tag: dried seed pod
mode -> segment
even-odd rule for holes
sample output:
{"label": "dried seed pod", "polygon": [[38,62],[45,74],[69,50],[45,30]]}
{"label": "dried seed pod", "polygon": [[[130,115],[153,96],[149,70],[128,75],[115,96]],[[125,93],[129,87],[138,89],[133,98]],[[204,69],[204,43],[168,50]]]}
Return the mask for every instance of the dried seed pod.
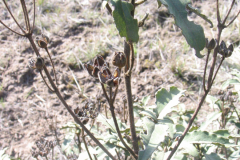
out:
{"label": "dried seed pod", "polygon": [[41,57],[37,57],[36,63],[35,64],[35,68],[39,70],[42,70],[45,64],[44,59]]}
{"label": "dried seed pod", "polygon": [[36,42],[40,48],[46,48],[47,47],[47,43],[43,40],[43,38],[36,37],[35,42],[36,40]]}
{"label": "dried seed pod", "polygon": [[49,39],[46,35],[42,34],[42,39],[48,44],[49,43]]}
{"label": "dried seed pod", "polygon": [[206,44],[206,48],[209,50],[211,50],[215,48],[216,43],[217,42],[213,39],[212,38],[210,42]]}
{"label": "dried seed pod", "polygon": [[230,45],[229,46],[227,49],[228,52],[226,53],[225,57],[230,57],[232,55],[233,49],[233,45],[232,44]]}
{"label": "dried seed pod", "polygon": [[96,78],[98,77],[99,67],[98,69],[95,65],[95,67],[91,65],[88,63],[83,65],[85,66],[85,67],[90,75]]}
{"label": "dried seed pod", "polygon": [[224,41],[223,40],[220,44],[219,48],[218,49],[219,54],[223,55],[221,56],[226,56],[228,52],[226,45]]}
{"label": "dried seed pod", "polygon": [[126,57],[124,53],[122,52],[115,52],[113,57],[112,58],[112,63],[113,65],[118,67],[121,68],[125,66],[126,64]]}
{"label": "dried seed pod", "polygon": [[81,121],[84,125],[88,123],[89,119],[90,118],[84,117],[80,119],[82,120]]}
{"label": "dried seed pod", "polygon": [[97,56],[94,60],[94,66],[101,67],[99,69],[103,66],[105,62],[103,57],[101,56]]}
{"label": "dried seed pod", "polygon": [[234,49],[232,44],[230,44],[228,48],[228,51],[229,49],[232,53]]}

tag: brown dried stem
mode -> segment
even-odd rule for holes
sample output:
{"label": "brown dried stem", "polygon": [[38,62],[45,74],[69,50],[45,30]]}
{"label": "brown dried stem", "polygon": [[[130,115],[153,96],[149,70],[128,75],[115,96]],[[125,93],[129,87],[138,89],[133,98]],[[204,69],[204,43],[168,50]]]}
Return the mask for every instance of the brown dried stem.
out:
{"label": "brown dried stem", "polygon": [[90,153],[85,139],[84,130],[82,130],[82,138],[87,152],[90,159],[91,160],[93,160]]}
{"label": "brown dried stem", "polygon": [[49,89],[49,91],[50,89],[53,93],[54,91],[47,83],[43,75],[41,70],[39,70],[41,76],[45,84]]}
{"label": "brown dried stem", "polygon": [[50,59],[52,67],[53,67],[54,76],[55,78],[56,84],[57,86],[57,78],[55,68],[51,57],[47,47],[45,49]]}
{"label": "brown dried stem", "polygon": [[[125,67],[125,72],[124,76],[125,82],[126,95],[127,97],[128,111],[130,127],[132,139],[133,147],[135,154],[138,155],[139,148],[138,147],[138,140],[136,134],[135,124],[134,120],[133,103],[132,96],[131,83],[131,70],[129,70],[131,63],[132,59],[130,59],[131,50],[132,49],[130,46],[131,42],[130,44],[125,41],[124,42],[124,52],[126,56],[127,63]],[[126,73],[129,71],[130,71],[127,75]]]}
{"label": "brown dried stem", "polygon": [[[110,94],[109,92],[110,95],[109,96],[110,98],[108,102],[109,104],[111,113],[114,123],[118,136],[120,140],[123,144],[125,147],[135,159],[137,159],[137,155],[134,152],[126,143],[122,137],[118,124],[116,119],[116,115],[115,115],[113,103],[114,103],[112,96],[112,87],[110,87],[109,90]],[[118,91],[116,87],[114,95],[118,94],[116,92]],[[102,85],[102,89],[105,90],[105,88],[103,88],[104,86]],[[107,92],[104,93],[105,97],[106,97],[105,93]]]}
{"label": "brown dried stem", "polygon": [[[53,89],[60,100],[71,115],[76,123],[80,125],[82,128],[90,137],[108,156],[114,160],[115,159],[109,151],[99,142],[96,138],[85,126],[75,114],[68,105],[60,93],[57,87],[51,77],[46,66],[44,64],[43,69]],[[22,29],[12,14],[10,10],[5,1],[6,0],[3,0],[9,12],[18,26],[19,26],[22,31],[23,31],[24,35],[21,35],[27,38],[28,38],[29,41],[35,52],[37,56],[40,56],[39,52],[33,40],[32,36],[32,32],[31,31],[35,28],[30,29],[29,20],[27,11],[26,6],[24,0],[21,0],[21,4],[23,9],[24,15],[25,23],[27,26],[27,33]],[[41,76],[43,77],[42,73]],[[12,31],[11,28],[10,30]],[[34,2],[35,4],[35,1]],[[35,17],[35,14],[34,15]]]}
{"label": "brown dried stem", "polygon": [[205,80],[206,76],[206,71],[209,57],[211,50],[208,50],[208,52],[205,65],[203,79],[203,87],[205,92],[206,92],[206,88],[205,84],[206,78]]}
{"label": "brown dried stem", "polygon": [[[3,0],[4,3],[8,11],[14,20],[15,22],[22,31],[25,35],[26,33],[23,29],[19,24],[13,15],[8,6],[5,0]],[[8,28],[8,27],[7,26],[7,28]]]}
{"label": "brown dried stem", "polygon": [[[175,146],[174,147],[171,152],[167,158],[167,160],[170,160],[171,158],[174,154],[181,143],[185,136],[189,130],[201,107],[212,86],[216,76],[222,63],[225,58],[226,57],[222,57],[221,61],[214,75],[213,76],[214,70],[215,66],[216,67],[215,63],[216,64],[217,57],[219,45],[221,34],[223,30],[225,27],[225,23],[227,18],[221,23],[219,11],[219,7],[218,0],[216,2],[217,8],[217,12],[218,28],[217,45],[215,49],[214,50],[212,64],[210,68],[209,74],[208,81],[207,89],[204,89],[204,94],[201,99],[201,100],[198,105],[198,106],[189,122],[188,126],[187,126],[182,135]],[[208,65],[205,65],[205,69],[203,70],[206,70],[206,66]],[[204,83],[205,79],[205,77],[203,80]],[[230,10],[233,8],[231,6]],[[226,18],[228,16],[227,14]],[[236,0],[232,0],[234,1]],[[230,13],[230,11],[228,12]],[[207,64],[207,61],[206,62]],[[204,86],[205,88],[205,85]]]}

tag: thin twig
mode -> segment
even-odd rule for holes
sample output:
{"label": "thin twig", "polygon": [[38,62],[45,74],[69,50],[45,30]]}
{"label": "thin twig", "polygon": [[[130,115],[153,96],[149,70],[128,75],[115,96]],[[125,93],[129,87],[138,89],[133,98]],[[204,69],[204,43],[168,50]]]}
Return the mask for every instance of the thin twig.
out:
{"label": "thin twig", "polygon": [[56,84],[57,86],[57,78],[55,68],[51,57],[47,47],[45,49],[50,59],[52,67],[53,67],[54,76],[55,78]]}
{"label": "thin twig", "polygon": [[118,134],[118,136],[120,140],[123,144],[125,147],[136,160],[138,157],[134,152],[126,143],[122,137],[118,124],[116,118],[114,110],[114,108],[113,104],[108,104],[110,105],[110,109],[112,116],[115,126],[116,130]]}
{"label": "thin twig", "polygon": [[205,84],[206,78],[205,80],[206,75],[206,71],[209,57],[210,53],[210,50],[208,50],[208,52],[205,65],[203,79],[203,87],[205,92],[206,92],[206,88]]}
{"label": "thin twig", "polygon": [[182,135],[179,139],[177,143],[174,147],[170,153],[167,158],[167,160],[170,160],[171,158],[174,154],[184,138],[187,133],[188,132],[198,113],[201,108],[202,105],[208,93],[208,91],[206,92],[205,93],[201,99],[201,100],[198,106],[189,122],[188,125],[184,131]]}
{"label": "thin twig", "polygon": [[220,68],[220,65],[221,67],[223,60],[224,62],[225,57],[223,56],[219,65],[213,78],[211,82],[211,86],[212,86],[218,72]]}
{"label": "thin twig", "polygon": [[[45,72],[50,83],[54,89],[56,94],[65,107],[71,115],[77,124],[79,124],[82,128],[90,137],[108,156],[114,160],[115,160],[115,159],[111,153],[100,143],[98,139],[96,139],[96,138],[85,126],[79,119],[71,109],[66,102],[60,93],[54,82],[51,77],[45,65],[43,68],[43,69]],[[32,38],[32,37],[31,33],[30,35],[27,35],[27,37],[29,40],[32,46],[33,47],[36,54],[39,55],[39,51],[38,51],[34,42]]]}
{"label": "thin twig", "polygon": [[26,28],[28,33],[30,31],[30,27],[28,13],[25,2],[24,0],[20,0],[23,11],[25,22]]}
{"label": "thin twig", "polygon": [[215,1],[217,2],[216,5],[217,3],[216,9],[217,7],[217,21],[220,22],[221,22],[221,19],[219,9],[219,0]]}
{"label": "thin twig", "polygon": [[53,93],[54,91],[47,83],[43,75],[41,70],[39,71],[42,78],[44,82],[49,89],[49,91],[50,89]]}
{"label": "thin twig", "polygon": [[13,15],[8,6],[5,0],[3,0],[4,3],[8,11],[14,20],[15,22],[22,31],[25,35],[26,33],[23,29],[19,24]]}
{"label": "thin twig", "polygon": [[239,16],[240,12],[240,9],[237,14],[226,26],[227,27],[232,24],[235,19]]}
{"label": "thin twig", "polygon": [[[113,101],[111,94],[112,94],[112,87],[110,87],[110,96],[109,96],[110,98],[108,102],[110,107],[110,109],[114,123],[118,136],[120,140],[123,144],[125,147],[136,160],[137,158],[137,156],[131,148],[127,145],[122,137],[119,127],[117,122],[116,117],[114,110]],[[102,87],[105,87],[103,85],[102,85]],[[101,88],[103,89],[105,88],[103,88]]]}
{"label": "thin twig", "polygon": [[115,147],[115,151],[117,155],[118,159],[118,160],[122,160],[120,158],[120,156],[116,148]]}
{"label": "thin twig", "polygon": [[35,7],[36,9],[35,4],[35,0],[33,0],[34,9],[33,14],[33,21],[31,33],[33,33],[34,28],[35,26],[34,27],[35,23],[35,9],[36,11]]}
{"label": "thin twig", "polygon": [[25,35],[19,33],[15,31],[10,28],[0,20],[0,23],[6,27],[8,29],[18,35],[23,36]]}
{"label": "thin twig", "polygon": [[52,148],[52,160],[54,159],[54,148]]}
{"label": "thin twig", "polygon": [[85,140],[84,130],[82,130],[82,138],[87,152],[90,159],[91,160],[93,160],[89,151],[88,148],[87,144]]}
{"label": "thin twig", "polygon": [[107,9],[110,14],[112,15],[112,10],[108,3],[107,2],[106,7]]}
{"label": "thin twig", "polygon": [[136,7],[142,4],[148,0],[138,0],[140,1],[136,1],[134,5]]}
{"label": "thin twig", "polygon": [[225,23],[230,13],[235,2],[235,0],[233,0],[230,8],[228,11],[228,12],[222,23],[222,24],[226,24]]}
{"label": "thin twig", "polygon": [[118,86],[117,84],[115,91],[114,90],[114,95],[112,99],[113,103],[114,103],[116,96],[116,95],[118,91]]}
{"label": "thin twig", "polygon": [[107,100],[108,102],[109,100],[109,98],[107,94],[105,89],[104,84],[101,83],[101,84],[103,91],[104,94]]}

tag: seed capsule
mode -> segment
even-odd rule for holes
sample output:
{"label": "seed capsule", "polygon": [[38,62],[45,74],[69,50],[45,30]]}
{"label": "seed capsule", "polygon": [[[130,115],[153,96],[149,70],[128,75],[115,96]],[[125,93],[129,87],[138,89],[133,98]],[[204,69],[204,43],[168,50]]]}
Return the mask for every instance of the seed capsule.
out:
{"label": "seed capsule", "polygon": [[126,64],[126,57],[124,53],[122,52],[115,52],[113,58],[112,59],[112,63],[113,65],[118,67],[121,68],[125,66]]}
{"label": "seed capsule", "polygon": [[46,36],[42,34],[41,38],[37,37],[36,38],[36,42],[40,48],[46,48],[48,43],[49,43],[49,38]]}

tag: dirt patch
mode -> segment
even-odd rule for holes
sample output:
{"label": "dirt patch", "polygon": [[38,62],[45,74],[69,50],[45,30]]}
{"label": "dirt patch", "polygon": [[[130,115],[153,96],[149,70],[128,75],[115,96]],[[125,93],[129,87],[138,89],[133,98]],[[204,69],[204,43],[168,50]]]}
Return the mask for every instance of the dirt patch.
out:
{"label": "dirt patch", "polygon": [[[118,36],[116,28],[113,24],[113,20],[106,10],[101,11],[101,6],[99,2],[95,0],[91,0],[82,2],[76,1],[57,3],[51,0],[38,5],[36,20],[36,36],[43,32],[50,37],[49,49],[56,69],[58,81],[58,86],[66,102],[73,108],[82,106],[90,100],[97,101],[106,102],[100,89],[100,85],[98,81],[88,75],[87,71],[83,69],[82,64],[89,61],[98,54],[102,55],[110,63],[111,55],[114,51],[123,51],[123,38]],[[61,141],[63,138],[63,133],[58,129],[69,121],[73,121],[69,114],[58,99],[56,95],[47,88],[42,79],[39,72],[31,70],[28,66],[28,61],[32,58],[36,58],[34,53],[27,40],[13,34],[0,25],[0,88],[1,86],[0,97],[1,101],[0,106],[0,149],[8,147],[8,153],[13,156],[25,159],[31,156],[30,150],[35,144],[33,143],[41,137],[50,139],[54,139],[56,133],[51,128],[53,122],[56,122],[57,134]],[[136,11],[136,16],[139,20],[145,14],[143,7],[148,8],[150,15],[145,24],[140,30],[140,42],[134,46],[136,51],[136,61],[132,78],[132,91],[134,96],[140,99],[144,96],[151,95],[150,105],[155,103],[154,98],[155,92],[159,89],[174,86],[187,90],[187,96],[180,100],[186,104],[189,109],[195,108],[199,97],[198,93],[201,88],[202,66],[204,61],[196,59],[192,51],[186,44],[185,40],[180,31],[176,26],[172,17],[167,12],[166,8],[157,9],[156,4],[149,1]],[[116,106],[117,110],[121,110],[122,106],[122,98],[125,95],[124,82],[122,80],[116,100]],[[0,16],[7,25],[13,25],[13,29],[18,28],[14,24],[9,15],[3,7],[2,1],[0,4],[0,10],[5,11]],[[47,54],[41,48],[40,52],[44,58],[52,76],[54,76]],[[201,7],[211,7],[210,2],[204,1],[197,1],[193,3]],[[203,23],[206,29],[208,24],[197,18],[194,19],[198,23]],[[7,2],[14,4],[13,9],[20,10],[20,8],[11,0]],[[79,90],[74,80],[73,75],[76,77],[81,89]],[[232,35],[230,41],[236,41]],[[210,31],[206,31],[206,35],[210,35]],[[114,66],[109,68],[114,71]],[[220,71],[220,75],[226,72]],[[224,78],[229,78],[227,74]],[[233,31],[238,29],[236,26]],[[225,33],[224,38],[228,37]],[[18,13],[17,16],[21,17]]]}

